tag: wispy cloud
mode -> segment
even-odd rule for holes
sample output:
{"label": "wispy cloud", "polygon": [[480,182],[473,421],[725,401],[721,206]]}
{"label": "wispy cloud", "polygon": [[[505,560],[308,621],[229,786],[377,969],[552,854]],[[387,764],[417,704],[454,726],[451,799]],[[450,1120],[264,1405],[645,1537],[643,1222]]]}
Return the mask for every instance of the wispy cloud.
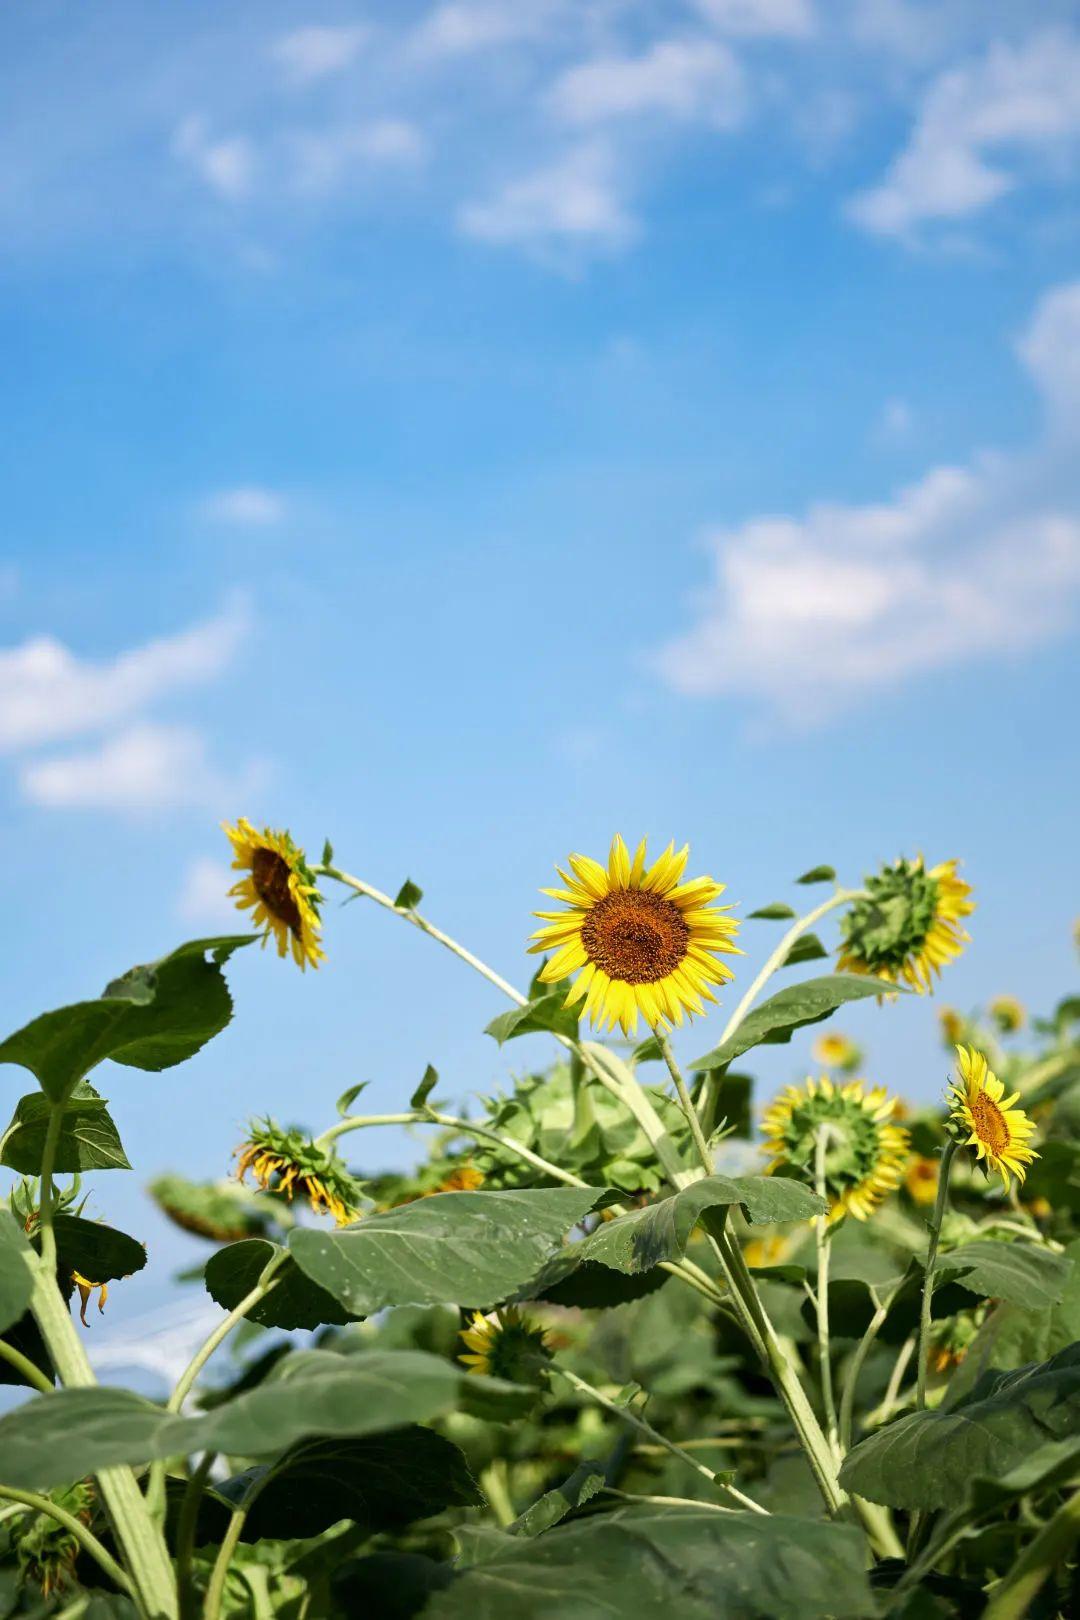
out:
{"label": "wispy cloud", "polygon": [[212,133],[207,119],[199,114],[192,114],[181,121],[173,134],[172,149],[175,156],[186,164],[195,175],[221,197],[231,200],[237,200],[247,195],[251,188],[255,169],[255,150],[252,141],[245,134],[217,135]]}
{"label": "wispy cloud", "polygon": [[287,507],[284,497],[278,492],[264,486],[244,485],[215,492],[204,499],[199,508],[201,515],[210,522],[240,527],[263,528],[278,525],[286,515]]}
{"label": "wispy cloud", "polygon": [[417,54],[435,57],[459,57],[507,44],[544,38],[553,23],[566,8],[566,0],[451,0],[435,7],[421,22],[412,38],[412,48]]}
{"label": "wispy cloud", "polygon": [[526,247],[548,256],[577,248],[613,250],[627,245],[634,237],[638,226],[623,204],[615,174],[614,156],[606,143],[594,141],[574,148],[551,164],[504,184],[488,199],[466,205],[459,213],[459,227],[465,234],[491,244]]}
{"label": "wispy cloud", "polygon": [[[678,691],[702,696],[736,694],[756,699],[792,724],[815,724],[913,676],[1004,653],[1017,654],[1065,632],[1075,620],[1080,594],[1080,491],[1077,487],[1075,444],[1063,445],[1052,434],[1023,457],[983,455],[964,468],[936,467],[889,502],[859,506],[816,504],[803,517],[763,516],[707,537],[715,578],[701,598],[694,626],[662,648],[654,661],[664,679]],[[1058,425],[1078,420],[1060,408],[1080,401],[1080,283],[1054,290],[1042,300],[1018,346]]]}
{"label": "wispy cloud", "polygon": [[294,84],[306,86],[343,71],[351,65],[370,36],[370,30],[365,23],[344,25],[309,25],[280,36],[271,46],[271,54],[283,70],[287,79]]}
{"label": "wispy cloud", "polygon": [[660,40],[638,57],[608,57],[582,63],[567,69],[554,83],[547,99],[549,109],[562,123],[586,125],[651,113],[682,120],[703,117],[716,127],[733,127],[741,121],[745,110],[744,74],[732,53],[722,43],[697,38]]}
{"label": "wispy cloud", "polygon": [[95,661],[78,657],[58,639],[39,635],[0,653],[0,751],[9,752],[107,729],[142,712],[154,701],[169,694],[213,681],[229,665],[248,629],[251,615],[239,600],[214,617],[174,635],[153,640],[107,660]]}
{"label": "wispy cloud", "polygon": [[908,141],[879,183],[855,196],[848,203],[848,215],[863,228],[881,235],[912,239],[926,223],[963,220],[979,213],[1018,185],[1023,161],[1049,163],[1056,155],[1080,142],[1080,35],[1065,31],[1045,31],[1018,45],[994,44],[980,58],[942,73],[929,85]]}
{"label": "wispy cloud", "polygon": [[305,192],[327,193],[340,187],[361,172],[374,169],[412,167],[423,161],[427,151],[427,141],[417,125],[407,120],[387,118],[359,124],[350,123],[321,130],[295,131],[288,140],[293,166],[294,183]]}
{"label": "wispy cloud", "polygon": [[210,766],[204,736],[194,728],[143,723],[125,730],[92,748],[34,760],[21,765],[17,776],[22,797],[31,804],[52,809],[93,809],[109,811],[140,812],[187,806],[222,809],[230,791],[226,783]]}
{"label": "wispy cloud", "polygon": [[816,17],[811,0],[696,0],[697,10],[720,31],[741,37],[804,39],[816,32]]}

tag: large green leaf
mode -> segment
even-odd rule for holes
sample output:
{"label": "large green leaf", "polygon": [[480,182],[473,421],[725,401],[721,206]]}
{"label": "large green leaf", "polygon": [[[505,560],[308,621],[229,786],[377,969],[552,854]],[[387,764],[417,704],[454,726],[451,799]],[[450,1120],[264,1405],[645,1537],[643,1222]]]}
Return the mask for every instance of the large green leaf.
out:
{"label": "large green leaf", "polygon": [[146,1266],[147,1256],[143,1245],[123,1232],[80,1216],[57,1215],[54,1222],[59,1268],[69,1273],[76,1271],[93,1283],[105,1283],[132,1275]]}
{"label": "large green leaf", "polygon": [[32,1251],[22,1229],[7,1209],[0,1207],[0,1332],[4,1332],[22,1317],[28,1307],[34,1284]]}
{"label": "large green leaf", "polygon": [[342,1519],[350,1519],[370,1534],[398,1529],[452,1507],[476,1506],[482,1500],[460,1449],[441,1435],[414,1423],[390,1431],[361,1438],[322,1438],[295,1445],[269,1465],[257,1466],[218,1487],[221,1494],[235,1503],[255,1495],[242,1534],[242,1540],[299,1539],[317,1535]]}
{"label": "large green leaf", "polygon": [[598,1620],[631,1615],[640,1620],[798,1620],[864,1620],[876,1611],[865,1573],[865,1543],[854,1528],[779,1516],[719,1512],[691,1507],[627,1508],[561,1525],[535,1538],[511,1536],[429,1601],[424,1620],[563,1620]]}
{"label": "large green leaf", "polygon": [[501,1045],[507,1041],[530,1033],[547,1032],[561,1034],[573,1039],[578,1035],[579,1012],[565,1006],[566,996],[565,989],[556,989],[537,996],[524,1006],[513,1008],[497,1017],[486,1027],[485,1032],[490,1035]]}
{"label": "large green leaf", "polygon": [[531,1278],[566,1234],[605,1195],[594,1189],[557,1188],[498,1192],[459,1192],[434,1195],[361,1220],[350,1227],[336,1231],[300,1229],[291,1234],[288,1246],[300,1269],[356,1315],[367,1315],[387,1305],[451,1302],[484,1310],[501,1301]]}
{"label": "large green leaf", "polygon": [[772,1223],[808,1220],[826,1207],[809,1188],[794,1180],[760,1175],[736,1177],[714,1175],[693,1183],[682,1191],[604,1223],[568,1252],[580,1263],[591,1260],[623,1273],[639,1273],[664,1261],[681,1258],[694,1228],[706,1210],[739,1204],[750,1222]]}
{"label": "large green leaf", "polygon": [[86,1081],[80,1081],[62,1105],[54,1105],[40,1092],[29,1093],[19,1100],[11,1123],[4,1135],[0,1163],[24,1175],[36,1175],[40,1173],[50,1117],[54,1106],[62,1106],[62,1120],[53,1169],[60,1174],[117,1168],[131,1169],[115,1125],[107,1111],[106,1102]]}
{"label": "large green leaf", "polygon": [[722,1068],[748,1049],[761,1043],[776,1044],[789,1042],[796,1028],[821,1021],[845,1003],[870,997],[897,993],[896,985],[867,976],[848,973],[839,973],[808,980],[781,991],[750,1012],[732,1036],[708,1053],[692,1062],[692,1068],[708,1070]]}
{"label": "large green leaf", "polygon": [[143,1069],[162,1070],[188,1058],[228,1024],[233,1006],[220,966],[234,950],[253,942],[255,935],[238,935],[191,941],[154,964],[134,968],[110,984],[101,999],[73,1004],[42,1015],[0,1043],[0,1062],[19,1064],[34,1074],[46,1095],[56,1102],[63,1099],[80,1079],[105,1058]]}
{"label": "large green leaf", "polygon": [[951,1375],[945,1402],[950,1407],[967,1396],[987,1369],[1012,1370],[1034,1362],[1044,1361],[1080,1339],[1080,1239],[1075,1239],[1065,1250],[1065,1258],[1073,1263],[1059,1304],[1043,1309],[1032,1309],[1003,1302],[993,1309],[981,1326],[963,1362]]}
{"label": "large green leaf", "polygon": [[1006,1243],[989,1240],[975,1240],[951,1251],[940,1258],[934,1284],[953,1279],[963,1288],[982,1297],[1004,1300],[1028,1310],[1043,1310],[1060,1303],[1074,1266],[1071,1259],[1030,1243]]}
{"label": "large green leaf", "polygon": [[26,1488],[55,1487],[118,1464],[138,1464],[209,1449],[238,1456],[266,1457],[313,1436],[358,1437],[435,1419],[457,1408],[488,1419],[507,1420],[532,1405],[536,1392],[495,1380],[472,1376],[442,1358],[416,1351],[366,1352],[345,1356],[315,1349],[290,1355],[261,1383],[222,1406],[196,1417],[177,1416],[127,1390],[107,1388],[67,1389],[35,1399],[0,1419],[0,1450],[5,1484]]}
{"label": "large green leaf", "polygon": [[966,1399],[950,1409],[910,1413],[858,1444],[846,1457],[839,1476],[846,1489],[870,1500],[898,1508],[931,1510],[960,1501],[972,1477],[1005,1474],[1044,1441],[1068,1438],[1080,1423],[1080,1344],[1072,1345],[1044,1363],[1014,1372],[986,1375]]}
{"label": "large green leaf", "polygon": [[266,1297],[248,1312],[248,1319],[263,1326],[285,1329],[312,1329],[326,1325],[342,1325],[353,1319],[338,1300],[301,1271],[293,1258],[278,1245],[264,1239],[253,1238],[228,1245],[212,1255],[205,1266],[204,1277],[207,1289],[213,1299],[226,1310],[233,1310],[256,1285],[267,1265],[276,1255],[286,1255],[275,1275],[273,1287]]}

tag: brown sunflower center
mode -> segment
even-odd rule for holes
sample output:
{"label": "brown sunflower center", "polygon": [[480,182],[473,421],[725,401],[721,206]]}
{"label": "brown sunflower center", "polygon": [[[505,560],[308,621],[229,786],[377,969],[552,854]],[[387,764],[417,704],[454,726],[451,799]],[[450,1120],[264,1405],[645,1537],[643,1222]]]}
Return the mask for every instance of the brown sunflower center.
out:
{"label": "brown sunflower center", "polygon": [[689,941],[689,928],[679,908],[670,900],[645,890],[628,890],[610,893],[598,901],[590,910],[581,930],[581,942],[591,961],[612,979],[630,983],[654,983],[664,978],[681,964],[686,955]]}
{"label": "brown sunflower center", "polygon": [[287,863],[277,852],[265,847],[260,847],[254,851],[252,858],[252,879],[259,898],[270,912],[289,927],[293,933],[299,937],[302,931],[301,915],[289,886],[290,869]]}
{"label": "brown sunflower center", "polygon": [[1004,1115],[996,1103],[984,1092],[979,1092],[970,1105],[976,1134],[981,1142],[995,1155],[1007,1149],[1010,1143],[1010,1131]]}

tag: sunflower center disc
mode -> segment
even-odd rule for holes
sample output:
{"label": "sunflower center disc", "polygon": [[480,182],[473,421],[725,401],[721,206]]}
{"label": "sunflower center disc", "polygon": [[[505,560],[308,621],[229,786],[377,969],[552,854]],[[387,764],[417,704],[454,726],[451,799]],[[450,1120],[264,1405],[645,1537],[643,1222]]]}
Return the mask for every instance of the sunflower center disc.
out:
{"label": "sunflower center disc", "polygon": [[671,901],[645,890],[629,890],[609,894],[596,902],[589,912],[581,930],[581,941],[591,961],[612,979],[630,983],[654,983],[664,978],[680,965],[686,955],[689,941],[689,928],[679,908]]}
{"label": "sunflower center disc", "polygon": [[980,1092],[970,1106],[975,1125],[975,1130],[981,1142],[994,1154],[999,1154],[1010,1145],[1010,1133],[1005,1119],[997,1104],[984,1092]]}
{"label": "sunflower center disc", "polygon": [[295,935],[300,936],[302,929],[301,915],[289,887],[290,869],[285,860],[273,850],[262,847],[255,850],[252,859],[252,879],[259,898],[270,912],[289,927]]}

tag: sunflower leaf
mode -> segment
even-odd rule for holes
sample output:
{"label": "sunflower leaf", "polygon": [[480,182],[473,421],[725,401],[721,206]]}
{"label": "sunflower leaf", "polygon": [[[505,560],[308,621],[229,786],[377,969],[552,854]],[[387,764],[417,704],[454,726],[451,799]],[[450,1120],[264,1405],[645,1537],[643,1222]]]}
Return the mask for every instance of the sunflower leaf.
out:
{"label": "sunflower leaf", "polygon": [[33,1258],[29,1243],[19,1224],[7,1209],[0,1208],[0,1332],[4,1332],[21,1318],[28,1307],[34,1284]]}
{"label": "sunflower leaf", "polygon": [[952,1279],[964,1289],[981,1297],[1000,1299],[1028,1310],[1042,1310],[1060,1304],[1073,1269],[1073,1261],[1046,1248],[1027,1243],[1007,1243],[990,1240],[975,1240],[948,1252],[938,1260],[935,1287]]}
{"label": "sunflower leaf", "polygon": [[578,1016],[574,1009],[566,1007],[564,990],[559,989],[541,994],[523,1006],[513,1008],[496,1017],[484,1030],[501,1045],[507,1041],[527,1034],[547,1031],[574,1039],[578,1033]]}
{"label": "sunflower leaf", "polygon": [[341,1117],[346,1117],[349,1113],[354,1102],[370,1082],[362,1081],[350,1087],[337,1099],[336,1110]]}
{"label": "sunflower leaf", "polygon": [[[345,1324],[354,1319],[333,1296],[305,1275],[290,1256],[286,1256],[275,1275],[274,1286],[248,1314],[248,1319],[262,1326],[290,1330]],[[231,1312],[256,1285],[269,1262],[284,1253],[280,1246],[266,1239],[252,1238],[227,1245],[213,1254],[204,1267],[204,1279],[207,1290],[216,1303]]]}
{"label": "sunflower leaf", "polygon": [[897,993],[897,985],[859,974],[839,973],[807,980],[781,991],[749,1013],[731,1037],[703,1056],[693,1060],[690,1066],[695,1069],[710,1070],[724,1067],[744,1052],[759,1044],[787,1044],[796,1029],[824,1020],[841,1005],[856,1000]]}
{"label": "sunflower leaf", "polygon": [[823,864],[810,869],[795,880],[798,884],[808,885],[831,881],[835,881],[836,877],[835,869],[831,865]]}
{"label": "sunflower leaf", "polygon": [[398,909],[414,910],[418,907],[423,897],[423,890],[411,880],[407,878],[395,897],[394,904]]}
{"label": "sunflower leaf", "polygon": [[70,1274],[75,1271],[95,1283],[106,1283],[130,1276],[144,1268],[148,1260],[144,1245],[121,1231],[80,1216],[58,1214],[53,1218],[59,1270]]}
{"label": "sunflower leaf", "polygon": [[793,944],[780,965],[784,967],[794,966],[807,961],[826,959],[829,954],[817,935],[812,933],[807,933],[799,937]]}
{"label": "sunflower leaf", "polygon": [[796,918],[796,912],[787,904],[780,902],[773,902],[746,915],[748,920],[784,920]]}
{"label": "sunflower leaf", "polygon": [[41,1092],[27,1094],[19,1100],[11,1123],[4,1135],[0,1163],[24,1175],[36,1175],[40,1173],[50,1117],[54,1106],[62,1106],[62,1119],[53,1170],[63,1173],[131,1167],[121,1143],[117,1129],[107,1110],[106,1102],[87,1082],[79,1082],[63,1105],[52,1104]]}
{"label": "sunflower leaf", "polygon": [[409,1107],[415,1109],[420,1109],[424,1107],[428,1099],[438,1082],[438,1072],[430,1063],[426,1066],[422,1079],[410,1098]]}
{"label": "sunflower leaf", "polygon": [[300,1229],[290,1234],[289,1249],[301,1271],[356,1315],[368,1315],[388,1305],[452,1303],[484,1310],[502,1301],[532,1277],[573,1226],[606,1196],[599,1189],[562,1187],[531,1190],[440,1193],[364,1219],[338,1231]]}
{"label": "sunflower leaf", "polygon": [[254,942],[256,935],[216,937],[189,942],[156,963],[134,968],[111,984],[99,1000],[76,1003],[39,1016],[0,1043],[0,1062],[19,1064],[34,1074],[47,1097],[61,1102],[80,1079],[107,1057],[128,1066],[151,1070],[167,1069],[191,1056],[229,1023],[233,1006],[220,966],[232,952]]}

